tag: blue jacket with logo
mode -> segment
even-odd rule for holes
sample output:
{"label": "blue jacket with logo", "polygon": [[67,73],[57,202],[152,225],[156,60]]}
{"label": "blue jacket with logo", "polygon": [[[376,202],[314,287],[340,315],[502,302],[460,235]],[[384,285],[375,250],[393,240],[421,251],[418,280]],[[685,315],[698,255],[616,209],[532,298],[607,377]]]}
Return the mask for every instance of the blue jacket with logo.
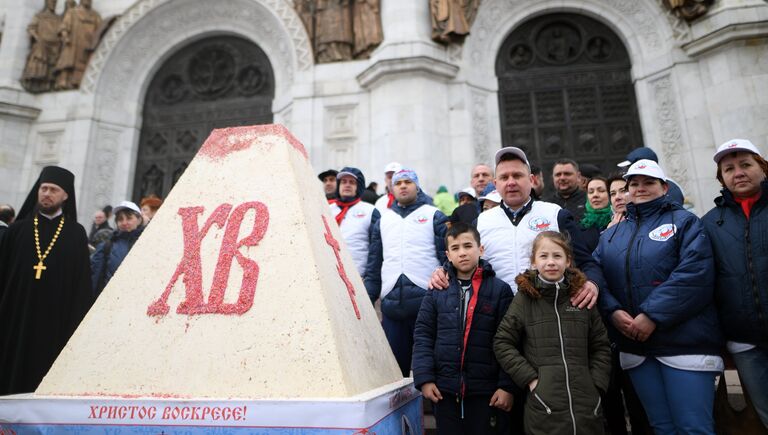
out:
{"label": "blue jacket with logo", "polygon": [[[473,313],[465,351],[464,346],[464,319],[462,315],[460,285],[452,265],[448,267],[449,287],[444,290],[429,290],[423,299],[415,325],[412,364],[415,387],[420,389],[425,383],[434,382],[442,393],[460,394],[463,380],[466,395],[492,395],[499,387],[513,394],[516,390],[511,379],[500,367],[493,352],[493,338],[513,298],[513,294],[509,285],[497,278],[490,264],[481,260],[473,279],[473,290],[477,289],[477,301]],[[464,356],[464,365],[462,369],[462,352]],[[468,292],[467,297],[473,296]]]}
{"label": "blue jacket with logo", "polygon": [[711,246],[700,219],[665,196],[643,204],[627,204],[627,219],[601,234],[598,246],[593,255],[602,268],[607,284],[600,294],[599,305],[602,314],[608,319],[607,323],[612,328],[611,316],[615,310],[624,310],[634,317],[644,312],[656,325],[656,329],[645,343],[631,340],[617,333],[620,351],[642,355],[661,356],[696,354],[719,354],[722,338],[714,302],[714,264]]}
{"label": "blue jacket with logo", "polygon": [[145,227],[139,226],[138,228],[130,232],[115,230],[110,239],[100,244],[95,252],[91,255],[92,286],[95,296],[99,296],[101,292],[106,286],[131,249],[142,233]]}
{"label": "blue jacket with logo", "polygon": [[761,188],[763,193],[759,199],[753,206],[748,220],[728,189],[722,189],[722,196],[715,199],[716,206],[701,219],[712,243],[715,259],[716,280],[715,293],[718,311],[726,338],[734,341],[768,346],[768,198],[765,193],[768,192],[768,181],[763,181]]}
{"label": "blue jacket with logo", "polygon": [[[405,274],[401,274],[394,287],[381,302],[382,313],[395,320],[415,319],[426,291],[412,282]],[[371,237],[367,268],[363,278],[366,289],[372,302],[379,298],[382,284],[381,273],[383,261],[383,247],[379,220],[372,224]],[[448,218],[439,210],[434,213],[433,227],[436,255],[439,265],[447,262],[445,243],[446,225]],[[432,205],[432,200],[420,190],[415,202],[405,207],[401,207],[395,200],[390,209],[404,218],[423,205]]]}

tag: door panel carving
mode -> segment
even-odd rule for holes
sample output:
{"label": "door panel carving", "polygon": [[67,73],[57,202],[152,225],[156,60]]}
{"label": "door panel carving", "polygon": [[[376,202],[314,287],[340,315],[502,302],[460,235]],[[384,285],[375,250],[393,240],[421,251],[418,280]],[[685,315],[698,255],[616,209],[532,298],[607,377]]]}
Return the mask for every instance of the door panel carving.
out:
{"label": "door panel carving", "polygon": [[195,42],[181,49],[169,58],[155,75],[146,94],[133,194],[134,201],[153,193],[164,198],[182,174],[212,129],[225,127],[271,123],[273,118],[272,107],[275,86],[272,68],[264,52],[256,45],[246,40],[230,36],[221,36]]}
{"label": "door panel carving", "polygon": [[632,148],[644,145],[638,117],[629,56],[621,40],[605,25],[588,17],[572,14],[552,14],[535,18],[523,24],[507,37],[497,57],[496,72],[499,82],[499,100],[503,146],[517,146],[525,150],[531,160],[549,172],[554,161],[563,157],[573,158],[579,162],[597,164],[607,173],[615,172],[616,166]]}

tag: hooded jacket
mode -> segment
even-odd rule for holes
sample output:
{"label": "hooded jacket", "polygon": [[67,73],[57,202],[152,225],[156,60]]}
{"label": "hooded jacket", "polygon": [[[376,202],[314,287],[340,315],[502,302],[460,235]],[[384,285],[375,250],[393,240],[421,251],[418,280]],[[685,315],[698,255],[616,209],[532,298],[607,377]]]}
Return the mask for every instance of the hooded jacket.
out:
{"label": "hooded jacket", "polygon": [[[405,274],[401,274],[397,280],[394,287],[384,298],[381,302],[382,313],[394,320],[415,319],[417,315],[426,290],[413,283]],[[378,299],[381,293],[382,281],[381,273],[384,255],[380,226],[381,220],[378,220],[372,227],[368,261],[364,278],[364,283],[372,303]],[[438,210],[434,213],[433,226],[435,253],[438,263],[443,265],[447,260],[445,253],[445,239],[447,217]],[[395,201],[389,211],[395,213],[404,218],[424,205],[430,205],[433,201],[420,189],[416,199],[411,205],[403,207]]]}
{"label": "hooded jacket", "polygon": [[381,216],[374,206],[361,200],[365,187],[365,177],[359,169],[345,166],[339,173],[351,173],[356,177],[357,187],[354,197],[340,197],[340,183],[337,184],[336,199],[329,200],[330,205],[333,216],[338,220],[338,216],[343,213],[339,227],[355,263],[357,271],[363,275],[367,266],[368,255],[371,238],[371,231],[374,224],[378,222]]}
{"label": "hooded jacket", "polygon": [[446,186],[440,186],[434,198],[434,205],[444,213],[445,215],[450,216],[453,212],[458,206],[458,205],[452,194],[448,193]]}
{"label": "hooded jacket", "polygon": [[729,189],[723,189],[720,197],[715,199],[715,207],[701,219],[711,241],[714,254],[716,275],[715,294],[719,316],[726,338],[734,341],[768,346],[768,196],[768,180],[761,183],[761,196],[753,206],[748,221]]}
{"label": "hooded jacket", "polygon": [[710,242],[699,219],[666,196],[647,202],[627,205],[627,218],[603,233],[593,255],[602,268],[607,285],[600,294],[599,305],[609,327],[613,328],[611,318],[614,311],[621,309],[634,316],[644,312],[657,326],[646,342],[631,340],[621,334],[616,334],[620,351],[647,356],[666,356],[700,354],[712,355],[719,354],[722,340],[714,304],[714,264]]}
{"label": "hooded jacket", "polygon": [[428,290],[423,300],[416,322],[414,334],[413,369],[414,384],[419,390],[425,383],[434,382],[442,393],[460,394],[463,382],[465,395],[491,395],[499,388],[514,393],[512,381],[500,367],[493,352],[493,337],[513,298],[510,286],[497,278],[490,264],[481,259],[473,278],[473,291],[466,297],[476,294],[476,304],[468,328],[465,347],[460,283],[456,277],[456,270],[452,265],[448,267],[449,287],[440,291]]}
{"label": "hooded jacket", "polygon": [[495,336],[494,349],[500,365],[511,377],[517,386],[528,391],[528,383],[538,378],[537,387],[530,393],[525,405],[524,424],[527,434],[603,434],[603,424],[600,416],[601,394],[608,389],[611,366],[610,345],[605,328],[597,310],[580,309],[571,305],[570,299],[586,281],[584,274],[573,268],[567,270],[563,282],[550,285],[540,280],[536,271],[530,270],[517,276],[518,291]]}

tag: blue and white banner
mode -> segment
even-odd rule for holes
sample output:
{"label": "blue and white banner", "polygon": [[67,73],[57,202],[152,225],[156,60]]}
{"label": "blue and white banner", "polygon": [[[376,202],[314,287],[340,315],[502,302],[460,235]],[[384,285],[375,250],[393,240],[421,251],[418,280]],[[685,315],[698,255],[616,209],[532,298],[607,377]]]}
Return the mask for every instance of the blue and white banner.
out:
{"label": "blue and white banner", "polygon": [[0,435],[43,434],[223,434],[377,434],[422,434],[421,394],[409,384],[364,401],[352,399],[321,401],[284,400],[270,401],[225,400],[218,401],[129,398],[38,398],[32,395],[23,395],[0,397]]}

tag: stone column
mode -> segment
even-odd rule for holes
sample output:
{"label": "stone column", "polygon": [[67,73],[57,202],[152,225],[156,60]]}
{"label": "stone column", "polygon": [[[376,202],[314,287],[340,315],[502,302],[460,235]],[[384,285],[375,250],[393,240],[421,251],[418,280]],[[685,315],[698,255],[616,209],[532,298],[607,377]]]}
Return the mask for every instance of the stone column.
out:
{"label": "stone column", "polygon": [[444,161],[446,166],[450,166],[450,145],[451,137],[449,91],[449,83],[458,73],[458,66],[449,61],[446,48],[431,41],[429,6],[427,0],[382,0],[382,20],[384,32],[384,41],[372,58],[368,67],[357,76],[358,83],[370,92],[370,163],[377,177],[388,161],[396,161],[416,169],[423,181],[423,189],[431,194],[439,184],[454,181],[438,179],[437,174],[441,172],[440,163]]}
{"label": "stone column", "polygon": [[431,31],[430,27],[429,6],[428,0],[381,0],[381,9],[382,23],[385,39],[383,45],[405,42],[409,43],[424,42],[431,42],[430,37]]}

